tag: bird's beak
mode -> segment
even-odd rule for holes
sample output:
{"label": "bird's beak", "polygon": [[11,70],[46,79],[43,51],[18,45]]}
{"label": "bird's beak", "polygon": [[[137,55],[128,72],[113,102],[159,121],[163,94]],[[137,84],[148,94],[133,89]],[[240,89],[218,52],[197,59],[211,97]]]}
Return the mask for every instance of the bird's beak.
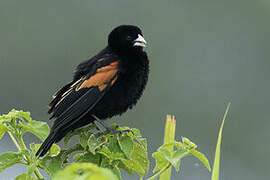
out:
{"label": "bird's beak", "polygon": [[147,43],[143,37],[142,35],[138,34],[138,38],[133,41],[134,45],[133,43],[133,46],[138,46],[145,47]]}

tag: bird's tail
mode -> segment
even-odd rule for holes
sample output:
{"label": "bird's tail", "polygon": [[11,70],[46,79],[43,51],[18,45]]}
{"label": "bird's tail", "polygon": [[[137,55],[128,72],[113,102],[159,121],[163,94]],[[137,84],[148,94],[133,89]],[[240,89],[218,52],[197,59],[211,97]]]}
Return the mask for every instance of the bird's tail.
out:
{"label": "bird's tail", "polygon": [[53,144],[54,143],[57,141],[58,137],[57,138],[57,133],[53,132],[51,132],[44,142],[42,144],[36,154],[37,157],[41,157],[44,156],[51,147]]}

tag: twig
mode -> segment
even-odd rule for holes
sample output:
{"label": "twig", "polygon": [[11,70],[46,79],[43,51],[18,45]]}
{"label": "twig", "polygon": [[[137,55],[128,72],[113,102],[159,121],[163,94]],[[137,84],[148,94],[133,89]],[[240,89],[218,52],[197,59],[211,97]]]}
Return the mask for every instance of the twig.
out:
{"label": "twig", "polygon": [[155,180],[157,178],[165,171],[172,165],[170,163],[162,169],[157,173],[151,177],[146,180]]}
{"label": "twig", "polygon": [[[18,138],[19,143],[21,144],[19,145],[17,141],[11,132],[8,131],[8,133],[13,142],[19,151],[23,150],[22,149],[22,147],[21,149],[20,145],[23,147],[24,150],[25,149],[27,149],[20,135],[20,138]],[[43,177],[39,170],[38,169],[37,167],[34,171],[35,175],[38,177],[36,178],[43,179]],[[24,155],[23,154],[24,159],[29,163],[30,162],[29,158],[28,158]]]}

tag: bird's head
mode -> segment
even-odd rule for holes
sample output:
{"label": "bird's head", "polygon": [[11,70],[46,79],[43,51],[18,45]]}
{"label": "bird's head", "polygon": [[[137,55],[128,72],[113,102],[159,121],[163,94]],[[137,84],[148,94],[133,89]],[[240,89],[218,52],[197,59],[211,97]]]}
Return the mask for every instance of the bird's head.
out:
{"label": "bird's head", "polygon": [[108,41],[108,46],[117,51],[142,51],[144,50],[142,49],[146,46],[146,42],[144,38],[143,37],[141,29],[135,26],[131,25],[121,25],[112,30],[113,31],[109,34]]}

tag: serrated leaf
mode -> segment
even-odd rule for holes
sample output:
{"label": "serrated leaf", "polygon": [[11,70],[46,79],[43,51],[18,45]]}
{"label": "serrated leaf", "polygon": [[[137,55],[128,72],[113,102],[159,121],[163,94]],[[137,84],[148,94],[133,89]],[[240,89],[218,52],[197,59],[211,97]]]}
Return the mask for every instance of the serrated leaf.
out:
{"label": "serrated leaf", "polygon": [[2,124],[0,124],[0,141],[1,139],[5,133],[7,130],[8,132],[8,127],[7,129],[6,125]]}
{"label": "serrated leaf", "polygon": [[23,121],[26,120],[30,121],[32,120],[30,116],[30,112],[26,112],[19,110],[21,111],[13,109],[7,114],[6,113],[6,117],[10,117],[11,119],[16,118],[17,118]]}
{"label": "serrated leaf", "polygon": [[145,170],[144,169],[140,164],[138,161],[134,160],[125,160],[121,161],[125,164],[125,166],[129,168],[130,169],[131,169],[141,176],[143,176],[145,174]]}
{"label": "serrated leaf", "polygon": [[95,154],[97,155],[95,155],[89,152],[87,153],[81,154],[78,156],[76,161],[79,162],[86,162],[90,163],[97,164],[100,162],[100,155]]}
{"label": "serrated leaf", "polygon": [[50,130],[48,124],[45,122],[37,121],[34,120],[26,122],[25,121],[21,123],[21,125],[23,128],[24,133],[27,132],[29,132],[33,134],[39,138],[40,140],[44,141],[49,134]]}
{"label": "serrated leaf", "polygon": [[118,179],[110,170],[103,168],[101,168],[93,164],[89,163],[74,163],[70,165],[69,165],[61,171],[57,173],[53,179],[54,180],[64,180],[62,179],[69,180],[118,180]]}
{"label": "serrated leaf", "polygon": [[118,180],[119,180],[123,179],[121,177],[121,173],[119,169],[120,168],[114,167],[112,170],[113,173],[117,176]]}
{"label": "serrated leaf", "polygon": [[143,145],[143,146],[147,152],[147,139],[145,138],[136,138],[137,141],[142,145]]}
{"label": "serrated leaf", "polygon": [[199,159],[205,166],[210,172],[211,170],[211,168],[208,160],[204,154],[196,150],[191,150],[190,153],[192,155]]}
{"label": "serrated leaf", "polygon": [[[30,112],[25,112],[21,110],[16,112],[18,113],[18,116],[20,116],[27,120],[28,121],[32,121]],[[16,111],[16,110],[15,109],[15,111]]]}
{"label": "serrated leaf", "polygon": [[141,177],[148,173],[149,166],[149,162],[147,152],[142,146],[135,142],[134,143],[134,149],[132,153],[131,154],[131,159],[129,160],[123,160],[122,162],[130,169],[131,169],[141,176]]}
{"label": "serrated leaf", "polygon": [[112,167],[111,162],[113,161],[111,161],[107,158],[106,157],[102,157],[101,159],[101,163],[100,163],[99,167],[105,168],[112,169]]}
{"label": "serrated leaf", "polygon": [[91,124],[91,125],[84,127],[76,129],[68,133],[64,138],[64,144],[66,147],[68,143],[72,137],[77,135],[81,135],[81,133],[88,134],[91,129],[95,128],[95,125]]}
{"label": "serrated leaf", "polygon": [[130,156],[133,150],[133,142],[131,138],[131,137],[123,135],[120,135],[117,137],[120,148],[124,153],[129,160],[130,158]]}
{"label": "serrated leaf", "polygon": [[7,152],[0,155],[0,172],[1,172],[7,168],[13,165],[20,163],[22,163],[23,159],[23,155],[21,153],[13,152]]}
{"label": "serrated leaf", "polygon": [[89,135],[84,132],[83,131],[80,135],[79,142],[81,146],[85,149],[88,145],[88,139]]}
{"label": "serrated leaf", "polygon": [[153,173],[154,173],[159,170],[162,169],[168,165],[169,161],[159,152],[156,152],[152,154],[152,156],[156,161],[156,165],[154,169],[153,168]]}
{"label": "serrated leaf", "polygon": [[112,153],[108,147],[106,146],[102,146],[102,148],[98,150],[98,153],[103,155],[109,159],[111,159],[111,155]]}
{"label": "serrated leaf", "polygon": [[53,177],[57,172],[63,168],[63,165],[61,159],[59,157],[55,157],[57,158],[53,158],[50,162],[49,160],[48,166],[48,170],[49,172],[51,177]]}
{"label": "serrated leaf", "polygon": [[125,155],[121,149],[118,143],[117,136],[112,136],[114,137],[111,137],[108,139],[109,141],[108,147],[110,151],[111,152],[112,152],[110,156],[110,159],[117,160],[127,159],[125,157]]}
{"label": "serrated leaf", "polygon": [[58,155],[59,154],[61,149],[57,144],[53,144],[49,151],[49,155],[53,157]]}
{"label": "serrated leaf", "polygon": [[121,160],[118,165],[119,168],[124,170],[125,171],[129,174],[133,176],[134,175],[134,171],[126,166]]}
{"label": "serrated leaf", "polygon": [[95,154],[95,150],[100,147],[106,143],[106,139],[104,139],[101,135],[100,137],[96,137],[96,135],[92,134],[89,138],[87,142],[89,151],[94,154]]}

